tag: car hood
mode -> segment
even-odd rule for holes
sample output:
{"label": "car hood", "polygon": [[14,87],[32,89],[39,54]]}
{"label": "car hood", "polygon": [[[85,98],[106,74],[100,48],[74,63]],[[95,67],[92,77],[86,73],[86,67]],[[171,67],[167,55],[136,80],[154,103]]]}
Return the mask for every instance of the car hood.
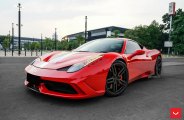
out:
{"label": "car hood", "polygon": [[41,60],[42,61],[37,61],[37,60],[32,64],[36,67],[37,67],[45,69],[57,69],[73,65],[74,64],[84,61],[90,58],[91,57],[99,55],[102,55],[102,53],[98,53],[84,52],[68,52],[56,51],[58,52],[54,52],[47,55],[45,55],[41,57],[40,56]]}

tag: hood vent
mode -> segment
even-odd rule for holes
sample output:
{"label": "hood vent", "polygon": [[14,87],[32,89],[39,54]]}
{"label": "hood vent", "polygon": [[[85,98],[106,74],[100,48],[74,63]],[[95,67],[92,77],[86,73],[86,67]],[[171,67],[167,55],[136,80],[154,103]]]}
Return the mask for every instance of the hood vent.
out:
{"label": "hood vent", "polygon": [[59,71],[66,71],[72,66],[69,66],[65,67],[57,69]]}

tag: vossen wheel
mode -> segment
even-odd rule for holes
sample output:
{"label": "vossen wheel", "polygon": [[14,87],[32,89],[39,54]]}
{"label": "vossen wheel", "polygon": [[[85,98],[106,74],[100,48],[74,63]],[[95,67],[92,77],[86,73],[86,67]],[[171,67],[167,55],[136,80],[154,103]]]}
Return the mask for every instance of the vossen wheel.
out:
{"label": "vossen wheel", "polygon": [[162,68],[162,60],[160,56],[158,56],[156,61],[155,68],[155,76],[160,77],[161,76]]}
{"label": "vossen wheel", "polygon": [[106,81],[106,95],[109,96],[117,96],[123,93],[127,87],[128,85],[128,72],[127,67],[125,63],[121,61],[116,61],[111,65]]}

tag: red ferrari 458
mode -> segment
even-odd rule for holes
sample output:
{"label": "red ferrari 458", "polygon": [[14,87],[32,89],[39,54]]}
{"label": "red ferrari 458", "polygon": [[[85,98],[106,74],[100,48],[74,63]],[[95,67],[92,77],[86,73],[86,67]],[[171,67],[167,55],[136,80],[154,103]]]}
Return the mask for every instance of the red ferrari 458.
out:
{"label": "red ferrari 458", "polygon": [[37,58],[26,67],[25,69],[27,76],[25,81],[25,85],[30,89],[40,93],[64,98],[73,99],[81,99],[88,98],[105,95],[110,96],[117,96],[123,93],[127,87],[129,83],[130,83],[141,78],[147,78],[152,75],[159,76],[161,75],[162,63],[162,59],[160,51],[154,49],[150,50],[141,45],[135,41],[129,39],[123,38],[105,38],[103,39],[99,39],[88,42],[70,52],[62,51],[55,51]]}

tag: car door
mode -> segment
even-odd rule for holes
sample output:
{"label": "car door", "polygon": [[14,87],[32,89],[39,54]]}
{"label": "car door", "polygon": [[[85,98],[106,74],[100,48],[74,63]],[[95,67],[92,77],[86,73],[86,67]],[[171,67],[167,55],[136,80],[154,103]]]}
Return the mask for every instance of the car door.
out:
{"label": "car door", "polygon": [[[133,81],[139,78],[143,74],[147,71],[147,67],[149,63],[149,61],[148,63],[149,59],[146,55],[146,51],[144,50],[142,46],[141,46],[136,42],[131,40],[127,40],[126,44],[125,55],[127,58],[127,65],[129,72],[129,82]],[[132,57],[129,57],[135,52],[137,51],[135,50],[141,50],[145,51],[145,53],[141,55],[136,55]]]}

